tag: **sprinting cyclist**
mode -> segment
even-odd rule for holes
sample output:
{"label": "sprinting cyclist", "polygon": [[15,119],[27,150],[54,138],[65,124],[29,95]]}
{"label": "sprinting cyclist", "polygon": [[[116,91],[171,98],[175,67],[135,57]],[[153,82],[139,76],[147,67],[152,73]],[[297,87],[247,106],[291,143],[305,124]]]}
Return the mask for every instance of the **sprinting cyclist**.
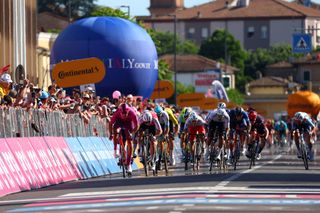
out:
{"label": "sprinting cyclist", "polygon": [[[162,135],[164,138],[168,136],[170,127],[169,118],[168,114],[167,113],[161,106],[157,104],[155,107],[154,111],[155,111],[158,117],[158,119],[162,129]],[[163,148],[162,144],[159,145],[161,145],[160,147],[161,151]],[[161,167],[161,162],[160,164],[160,169]]]}
{"label": "sprinting cyclist", "polygon": [[[138,122],[138,118],[134,110],[130,108],[127,104],[123,103],[124,104],[119,105],[118,109],[116,110],[111,119],[109,125],[109,130],[110,140],[113,139],[114,145],[114,157],[117,158],[119,157],[119,152],[117,148],[118,134],[117,134],[121,128],[124,128],[127,142],[127,160],[126,158],[127,171],[128,173],[132,173],[131,163],[132,151],[132,141],[131,134],[136,132],[139,127]],[[125,140],[124,143],[125,145]]]}
{"label": "sprinting cyclist", "polygon": [[311,136],[313,133],[315,126],[310,117],[307,113],[303,112],[296,112],[292,120],[292,129],[295,142],[297,149],[297,157],[300,158],[301,158],[301,150],[299,146],[299,136],[297,130],[299,130],[300,134],[304,134],[304,137],[306,142],[308,146],[308,157],[310,161],[314,160],[314,158],[312,149],[313,143],[312,145],[312,140],[310,140]]}
{"label": "sprinting cyclist", "polygon": [[[207,116],[205,120],[208,125],[208,129],[207,148],[207,153],[210,153],[209,148],[211,144],[215,132],[217,129],[217,133],[219,136],[219,143],[215,144],[215,147],[219,146],[219,152],[217,153],[216,160],[220,160],[221,149],[225,140],[226,140],[226,136],[228,132],[230,124],[230,118],[226,110],[226,108],[225,103],[218,103],[218,108],[210,112]],[[231,157],[230,156],[230,149],[227,149],[227,158]]]}
{"label": "sprinting cyclist", "polygon": [[[186,134],[189,135],[189,139],[191,144],[191,152],[194,153],[194,141],[197,133],[201,135],[200,139],[203,145],[204,143],[204,136],[206,132],[205,129],[206,122],[195,112],[193,112],[195,111],[191,112],[187,120],[186,121],[184,128],[184,131],[188,133]],[[193,156],[193,155],[194,154],[190,155]]]}
{"label": "sprinting cyclist", "polygon": [[266,127],[267,127],[269,134],[267,139],[268,145],[270,148],[271,146],[274,142],[274,124],[273,120],[269,119],[266,119],[265,122],[264,121]]}
{"label": "sprinting cyclist", "polygon": [[282,121],[284,120],[280,120],[276,122],[274,126],[275,134],[275,138],[276,140],[279,144],[285,142],[281,140],[286,140],[288,133],[288,128],[286,122]]}
{"label": "sprinting cyclist", "polygon": [[[256,131],[260,140],[259,147],[257,153],[256,159],[259,160],[261,157],[261,153],[264,147],[268,137],[269,132],[267,127],[265,126],[263,117],[257,114],[259,113],[255,112],[257,111],[251,110],[248,114],[251,124],[251,128],[250,135],[252,135],[253,131]],[[246,153],[247,158],[251,158],[251,154],[250,156],[251,151],[255,138],[250,137],[248,145],[248,149]]]}
{"label": "sprinting cyclist", "polygon": [[174,150],[174,137],[177,133],[179,130],[179,123],[171,108],[167,107],[166,106],[165,111],[168,115],[169,119],[169,140],[170,162],[173,167],[175,165]]}
{"label": "sprinting cyclist", "polygon": [[182,156],[185,156],[184,149],[185,151],[185,143],[186,137],[185,133],[184,128],[186,121],[187,120],[189,116],[192,111],[193,110],[189,107],[184,107],[181,111],[181,112],[178,119],[180,127],[180,131],[179,135],[180,139],[180,144],[182,152]]}
{"label": "sprinting cyclist", "polygon": [[[152,140],[150,146],[150,157],[152,165],[151,166],[153,171],[155,171],[156,166],[155,161],[156,155],[155,155],[157,144],[156,137],[162,134],[162,131],[161,126],[157,117],[153,116],[151,111],[147,110],[145,110],[140,117],[139,120],[140,127],[138,131],[139,139],[139,144],[142,144],[142,139],[143,133],[147,130],[152,136]],[[140,150],[140,154],[141,152],[143,150]]]}
{"label": "sprinting cyclist", "polygon": [[[244,111],[243,108],[238,106],[238,107],[235,108],[229,111],[230,121],[230,131],[229,144],[230,150],[233,150],[234,148],[234,143],[236,135],[236,132],[239,132],[240,136],[241,149],[242,148],[243,149],[243,153],[245,153],[245,147],[244,149],[245,141],[246,137],[251,128],[251,124],[249,120],[249,118],[247,112]],[[233,153],[231,153],[231,158],[233,157]]]}

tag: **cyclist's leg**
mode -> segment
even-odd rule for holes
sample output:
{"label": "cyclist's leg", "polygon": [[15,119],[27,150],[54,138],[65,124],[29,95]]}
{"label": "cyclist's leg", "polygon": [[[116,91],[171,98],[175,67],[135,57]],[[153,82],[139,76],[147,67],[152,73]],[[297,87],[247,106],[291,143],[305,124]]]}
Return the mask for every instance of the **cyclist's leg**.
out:
{"label": "cyclist's leg", "polygon": [[262,128],[258,130],[258,134],[260,135],[260,141],[259,145],[258,154],[260,154],[265,146],[267,139],[269,135],[269,132],[267,128]]}
{"label": "cyclist's leg", "polygon": [[118,144],[118,140],[119,134],[118,136],[119,128],[119,124],[115,124],[113,127],[112,133],[113,131],[113,136],[114,152],[114,157],[117,158],[119,157]]}
{"label": "cyclist's leg", "polygon": [[152,136],[151,139],[150,143],[151,141],[150,148],[150,155],[152,163],[152,170],[155,170],[155,165],[156,159],[154,158],[156,158],[155,154],[156,154],[157,143],[156,138],[154,135],[156,135],[156,130],[154,125],[152,126],[147,127],[149,128],[149,132]]}

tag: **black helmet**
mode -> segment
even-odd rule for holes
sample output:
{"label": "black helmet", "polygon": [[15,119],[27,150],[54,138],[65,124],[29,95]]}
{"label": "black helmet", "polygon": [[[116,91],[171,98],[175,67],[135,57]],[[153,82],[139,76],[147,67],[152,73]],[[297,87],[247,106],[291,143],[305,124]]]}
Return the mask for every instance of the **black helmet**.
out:
{"label": "black helmet", "polygon": [[243,111],[242,107],[236,107],[235,110],[235,115],[237,116],[241,116],[243,112]]}

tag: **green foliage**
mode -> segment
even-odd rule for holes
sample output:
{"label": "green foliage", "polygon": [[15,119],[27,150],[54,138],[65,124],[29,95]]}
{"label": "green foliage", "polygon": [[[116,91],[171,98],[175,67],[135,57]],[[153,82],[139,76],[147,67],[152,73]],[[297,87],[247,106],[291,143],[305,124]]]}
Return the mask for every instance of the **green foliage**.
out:
{"label": "green foliage", "polygon": [[264,49],[258,48],[258,49],[254,51],[250,51],[248,54],[247,60],[245,62],[245,74],[253,78],[256,78],[256,72],[260,70],[263,74],[268,65],[283,61],[288,61],[289,58],[292,57],[296,58],[301,56],[301,54],[296,54],[292,53],[292,49],[290,45],[284,44],[280,45],[277,45],[273,46],[268,49]]}
{"label": "green foliage", "polygon": [[51,12],[57,15],[65,17],[69,17],[69,11],[71,12],[71,16],[72,20],[76,20],[76,19],[88,16],[94,8],[95,6],[95,2],[98,0],[38,0],[37,3],[38,13],[45,12]]}
{"label": "green foliage", "polygon": [[50,33],[54,33],[59,34],[61,31],[61,29],[48,29],[47,32]]}
{"label": "green foliage", "polygon": [[97,6],[96,6],[92,12],[90,14],[91,17],[102,16],[119,17],[125,19],[132,20],[127,14],[122,11],[118,9],[114,9],[109,7]]}
{"label": "green foliage", "polygon": [[161,80],[167,79],[170,80],[172,79],[173,73],[169,68],[169,65],[163,60],[159,60],[158,65],[158,79]]}
{"label": "green foliage", "polygon": [[180,94],[187,93],[191,93],[195,92],[195,88],[191,85],[185,85],[179,82],[177,82],[177,92],[178,96]]}
{"label": "green foliage", "polygon": [[235,89],[230,89],[226,91],[228,92],[227,93],[229,100],[239,105],[243,104],[244,102],[244,97],[243,95],[239,90]]}
{"label": "green foliage", "polygon": [[[199,54],[212,59],[215,60],[222,62],[226,62],[227,59],[227,63],[227,64],[231,64],[231,65],[236,67],[242,71],[244,68],[244,62],[247,56],[246,51],[241,47],[240,42],[233,37],[231,33],[224,31],[226,30],[216,30],[211,36],[202,43],[200,47]],[[225,50],[227,50],[227,58],[226,60],[226,54]]]}
{"label": "green foliage", "polygon": [[[154,30],[148,30],[149,33],[151,37],[155,43],[157,50],[159,56],[166,54],[173,54],[174,52],[174,34],[173,34],[169,32],[158,32]],[[198,51],[198,46],[194,43],[190,41],[181,41],[177,35],[176,37],[176,53],[179,54],[196,54]]]}

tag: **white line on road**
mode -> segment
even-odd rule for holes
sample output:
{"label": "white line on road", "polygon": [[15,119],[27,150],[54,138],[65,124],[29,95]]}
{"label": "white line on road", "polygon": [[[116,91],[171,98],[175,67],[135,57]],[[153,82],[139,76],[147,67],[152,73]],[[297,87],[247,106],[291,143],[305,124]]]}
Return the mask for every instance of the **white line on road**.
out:
{"label": "white line on road", "polygon": [[235,180],[242,176],[243,175],[247,173],[249,173],[258,169],[259,169],[264,166],[268,164],[270,164],[279,159],[282,155],[280,154],[278,155],[274,158],[274,159],[267,162],[258,166],[253,167],[252,169],[248,169],[234,175],[223,181],[216,185],[216,187],[224,187],[230,183],[230,182]]}

